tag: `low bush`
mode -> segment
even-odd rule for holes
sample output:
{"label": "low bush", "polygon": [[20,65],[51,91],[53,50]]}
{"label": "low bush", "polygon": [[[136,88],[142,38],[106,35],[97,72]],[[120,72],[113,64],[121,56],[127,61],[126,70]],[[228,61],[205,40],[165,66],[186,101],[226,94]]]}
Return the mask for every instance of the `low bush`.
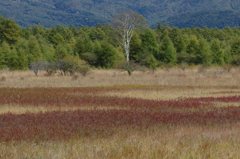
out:
{"label": "low bush", "polygon": [[6,77],[4,76],[2,76],[1,79],[1,81],[6,81]]}
{"label": "low bush", "polygon": [[69,72],[72,77],[76,72],[82,73],[81,74],[85,76],[87,75],[87,74],[90,70],[89,66],[86,62],[82,60],[77,57],[73,56],[68,56],[60,60],[56,63],[57,69],[58,69],[62,72],[60,73],[66,75],[67,72]]}
{"label": "low bush", "polygon": [[132,73],[133,72],[136,70],[138,70],[143,71],[144,69],[144,67],[138,64],[133,61],[127,61],[129,62],[123,61],[119,62],[119,64],[117,65],[117,69],[119,69],[123,71],[127,71],[129,75],[129,77]]}

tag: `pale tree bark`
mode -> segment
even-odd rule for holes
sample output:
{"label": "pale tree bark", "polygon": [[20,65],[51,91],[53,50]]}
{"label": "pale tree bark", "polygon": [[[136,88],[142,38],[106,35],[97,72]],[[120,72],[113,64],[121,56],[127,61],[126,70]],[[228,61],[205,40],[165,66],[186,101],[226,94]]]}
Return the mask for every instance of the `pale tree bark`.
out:
{"label": "pale tree bark", "polygon": [[117,40],[124,48],[126,55],[126,60],[128,63],[129,59],[130,47],[130,42],[132,37],[135,30],[136,29],[140,27],[144,27],[142,26],[145,25],[146,21],[142,15],[139,15],[135,12],[129,9],[125,9],[123,14],[120,14],[113,16],[113,23],[112,23],[117,32]]}

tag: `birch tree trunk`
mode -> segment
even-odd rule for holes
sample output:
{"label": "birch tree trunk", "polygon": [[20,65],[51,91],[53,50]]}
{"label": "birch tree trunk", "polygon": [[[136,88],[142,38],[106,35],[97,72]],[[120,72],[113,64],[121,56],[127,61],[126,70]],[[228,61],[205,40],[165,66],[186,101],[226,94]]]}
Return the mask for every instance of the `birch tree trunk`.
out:
{"label": "birch tree trunk", "polygon": [[135,12],[129,9],[125,9],[123,14],[120,14],[113,16],[114,21],[112,23],[117,32],[117,40],[124,48],[126,55],[126,59],[127,63],[129,61],[130,47],[130,42],[134,32],[134,30],[142,26],[146,23],[146,21],[142,15],[139,15]]}

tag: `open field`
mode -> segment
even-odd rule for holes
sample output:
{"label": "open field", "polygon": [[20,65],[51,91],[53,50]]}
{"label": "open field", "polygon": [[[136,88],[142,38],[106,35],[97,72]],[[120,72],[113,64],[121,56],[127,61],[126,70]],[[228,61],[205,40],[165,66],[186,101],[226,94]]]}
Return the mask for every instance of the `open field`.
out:
{"label": "open field", "polygon": [[225,69],[220,67],[210,68],[205,70],[198,67],[194,67],[184,71],[179,68],[173,68],[168,71],[160,69],[154,72],[150,71],[142,72],[135,71],[132,76],[128,76],[126,72],[122,72],[115,70],[93,70],[88,76],[84,77],[80,75],[75,81],[72,76],[61,76],[58,73],[53,76],[49,77],[44,76],[44,72],[40,72],[37,78],[33,72],[34,71],[0,71],[0,79],[2,76],[6,77],[6,81],[2,82],[0,80],[0,87],[82,87],[105,86],[128,85],[159,86],[208,86],[223,86],[240,87],[240,72],[239,68],[232,68],[229,72]]}
{"label": "open field", "polygon": [[6,80],[0,82],[0,158],[109,158],[195,158],[223,158],[240,158],[240,74],[237,68],[233,69],[229,72],[216,68],[211,68],[205,72],[199,73],[197,68],[184,71],[176,68],[169,71],[161,70],[154,72],[136,72],[130,77],[123,72],[95,70],[86,77],[79,77],[73,80],[70,76],[63,77],[56,75],[52,77],[45,77],[42,72],[37,78],[32,72],[2,72],[1,76],[5,76]]}

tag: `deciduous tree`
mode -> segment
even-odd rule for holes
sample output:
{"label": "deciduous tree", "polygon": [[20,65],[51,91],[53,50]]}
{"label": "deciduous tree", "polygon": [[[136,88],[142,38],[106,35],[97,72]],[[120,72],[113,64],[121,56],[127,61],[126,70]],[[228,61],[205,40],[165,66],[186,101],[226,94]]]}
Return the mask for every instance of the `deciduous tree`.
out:
{"label": "deciduous tree", "polygon": [[142,27],[146,22],[146,21],[143,16],[136,13],[129,9],[125,9],[123,14],[120,14],[113,16],[113,23],[112,23],[118,35],[117,37],[117,41],[124,47],[126,54],[126,60],[128,63],[129,59],[130,47],[130,42],[132,37],[135,30],[136,29]]}

